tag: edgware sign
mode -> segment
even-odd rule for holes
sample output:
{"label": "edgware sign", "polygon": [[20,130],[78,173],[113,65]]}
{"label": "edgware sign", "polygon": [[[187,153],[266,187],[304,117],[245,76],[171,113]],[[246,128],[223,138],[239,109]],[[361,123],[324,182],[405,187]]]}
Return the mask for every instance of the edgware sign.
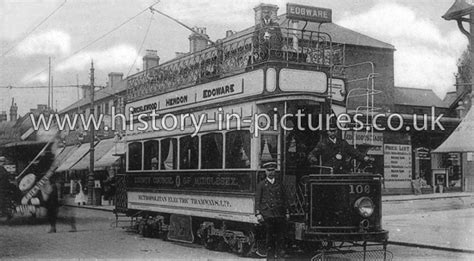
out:
{"label": "edgware sign", "polygon": [[332,22],[332,10],[330,9],[316,7],[300,5],[288,3],[287,6],[287,19],[308,21],[320,23],[328,23]]}

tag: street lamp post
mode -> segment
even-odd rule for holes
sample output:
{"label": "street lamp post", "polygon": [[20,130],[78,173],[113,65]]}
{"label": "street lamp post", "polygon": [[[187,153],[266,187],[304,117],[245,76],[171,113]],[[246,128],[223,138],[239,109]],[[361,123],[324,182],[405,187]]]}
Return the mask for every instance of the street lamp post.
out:
{"label": "street lamp post", "polygon": [[[90,149],[89,153],[90,159],[90,164],[89,168],[87,188],[88,188],[88,205],[93,205],[94,203],[94,149],[95,133],[94,126],[90,126]],[[90,96],[91,100],[90,105],[90,112],[89,116],[94,118],[94,72],[93,61],[91,62],[90,77]]]}

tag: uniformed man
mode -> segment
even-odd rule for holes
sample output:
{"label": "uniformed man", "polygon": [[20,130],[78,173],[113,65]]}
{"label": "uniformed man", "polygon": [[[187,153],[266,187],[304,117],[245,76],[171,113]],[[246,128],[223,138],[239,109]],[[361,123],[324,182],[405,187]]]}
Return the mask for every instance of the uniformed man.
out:
{"label": "uniformed man", "polygon": [[[371,160],[371,158],[365,155],[350,145],[346,141],[342,139],[337,136],[337,128],[335,124],[331,124],[327,131],[327,137],[323,137],[323,138],[309,154],[308,159],[312,164],[318,163],[323,166],[327,166],[332,168],[334,174],[346,174],[350,172],[351,165],[350,163],[351,157],[361,161],[367,162]],[[329,173],[327,169],[323,169],[323,173]],[[317,159],[321,156],[321,162]]]}
{"label": "uniformed man", "polygon": [[271,16],[271,11],[264,9],[262,12],[262,17],[261,22],[257,24],[255,28],[255,32],[253,38],[253,43],[254,49],[258,55],[255,58],[259,61],[264,60],[276,57],[271,57],[271,51],[280,51],[283,45],[283,38],[281,30],[278,23],[274,21]]}
{"label": "uniformed man", "polygon": [[269,162],[262,165],[265,170],[266,178],[259,183],[258,182],[256,193],[256,216],[258,221],[263,223],[266,229],[267,259],[273,260],[272,259],[281,257],[284,253],[284,238],[286,227],[286,222],[289,218],[289,206],[287,196],[283,185],[280,180],[277,179],[275,171],[277,164],[276,162]]}

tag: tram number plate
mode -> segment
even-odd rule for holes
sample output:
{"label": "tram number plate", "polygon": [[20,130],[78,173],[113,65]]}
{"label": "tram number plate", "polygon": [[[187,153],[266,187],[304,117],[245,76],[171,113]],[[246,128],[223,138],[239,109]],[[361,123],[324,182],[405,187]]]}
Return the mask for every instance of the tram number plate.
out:
{"label": "tram number plate", "polygon": [[371,190],[370,185],[366,184],[360,184],[352,185],[353,184],[349,185],[350,190],[349,193],[352,194],[370,194]]}
{"label": "tram number plate", "polygon": [[182,242],[193,243],[194,239],[194,237],[192,227],[192,216],[176,215],[174,214],[170,216],[170,225],[168,233],[168,239],[170,240]]}

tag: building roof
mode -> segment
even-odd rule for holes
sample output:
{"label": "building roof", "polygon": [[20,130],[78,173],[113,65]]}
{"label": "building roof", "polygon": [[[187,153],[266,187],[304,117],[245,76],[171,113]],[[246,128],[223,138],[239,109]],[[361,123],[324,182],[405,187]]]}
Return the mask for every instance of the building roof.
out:
{"label": "building roof", "polygon": [[436,153],[457,152],[474,152],[474,139],[468,137],[474,137],[474,110],[470,110],[458,126],[444,142],[437,148],[432,152]]}
{"label": "building roof", "polygon": [[[333,43],[371,47],[395,50],[394,46],[388,43],[386,43],[368,36],[354,31],[338,25],[334,23],[324,23],[319,27],[319,23],[310,22],[305,26],[305,22],[300,22],[298,25],[298,29],[302,30],[304,28],[309,31],[319,31],[327,33],[331,36]],[[225,41],[241,37],[243,35],[248,34],[254,32],[255,26],[251,27],[235,33],[221,40]],[[286,14],[278,15],[278,23],[280,27],[287,28],[291,28],[291,25],[289,25],[289,19],[286,18]]]}
{"label": "building roof", "polygon": [[394,87],[394,105],[404,105],[417,106],[430,107],[432,106],[446,108],[449,106],[435,94],[432,89],[411,88],[405,87]]}
{"label": "building roof", "polygon": [[449,107],[451,107],[453,103],[457,100],[457,92],[455,91],[450,91],[452,92],[447,92],[443,100],[444,103]]}
{"label": "building roof", "polygon": [[[114,95],[118,95],[120,93],[124,91],[126,91],[127,85],[126,86],[126,81],[121,81],[121,82],[112,89],[112,88],[108,86],[102,89],[95,91],[94,95],[94,99],[96,102]],[[65,108],[60,111],[59,114],[65,113],[83,106],[90,104],[90,99],[88,96],[87,98],[83,98],[79,100]]]}

